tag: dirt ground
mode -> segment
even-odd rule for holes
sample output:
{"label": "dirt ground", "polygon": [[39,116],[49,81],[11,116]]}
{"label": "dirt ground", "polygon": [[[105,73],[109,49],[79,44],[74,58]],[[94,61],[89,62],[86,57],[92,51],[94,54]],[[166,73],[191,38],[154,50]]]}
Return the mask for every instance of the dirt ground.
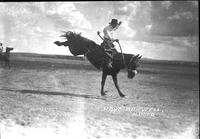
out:
{"label": "dirt ground", "polygon": [[110,76],[107,79],[105,89],[108,94],[104,97],[100,96],[100,92],[101,72],[91,68],[91,65],[86,61],[71,60],[50,58],[41,58],[33,57],[25,58],[21,57],[12,57],[12,66],[10,70],[0,67],[0,139],[42,139],[44,138],[53,139],[110,139],[198,139],[199,131],[199,75],[198,66],[182,66],[151,64],[143,64],[139,69],[138,75],[132,80],[128,79],[126,71],[121,71],[118,76],[119,80],[119,85],[122,91],[127,96],[124,98],[120,98]]}

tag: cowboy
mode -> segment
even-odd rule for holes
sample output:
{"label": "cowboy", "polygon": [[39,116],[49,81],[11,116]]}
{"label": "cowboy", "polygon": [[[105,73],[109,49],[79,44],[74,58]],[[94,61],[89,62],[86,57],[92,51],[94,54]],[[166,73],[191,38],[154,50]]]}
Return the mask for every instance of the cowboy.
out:
{"label": "cowboy", "polygon": [[103,48],[104,48],[108,55],[109,53],[110,57],[108,61],[108,63],[107,63],[109,68],[113,68],[112,67],[113,51],[115,46],[114,46],[113,42],[117,41],[116,42],[120,41],[118,39],[114,39],[113,34],[114,31],[120,26],[122,22],[120,20],[119,24],[117,19],[112,19],[108,26],[106,26],[103,30],[104,36],[104,40],[102,44],[101,44]]}
{"label": "cowboy", "polygon": [[4,44],[0,43],[0,54],[3,54],[3,45]]}

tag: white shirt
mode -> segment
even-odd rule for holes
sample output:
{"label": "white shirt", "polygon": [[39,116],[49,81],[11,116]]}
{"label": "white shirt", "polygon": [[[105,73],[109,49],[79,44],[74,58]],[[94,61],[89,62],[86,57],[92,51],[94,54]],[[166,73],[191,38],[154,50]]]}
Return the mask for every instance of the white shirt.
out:
{"label": "white shirt", "polygon": [[109,25],[105,27],[103,31],[104,35],[104,38],[111,40],[113,42],[115,40],[113,36],[113,32],[120,26],[118,25],[114,28],[110,25]]}

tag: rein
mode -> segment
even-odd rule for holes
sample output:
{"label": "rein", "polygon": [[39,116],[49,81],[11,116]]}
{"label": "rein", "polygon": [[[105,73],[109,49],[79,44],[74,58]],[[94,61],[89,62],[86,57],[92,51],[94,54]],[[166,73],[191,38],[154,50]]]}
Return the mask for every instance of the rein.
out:
{"label": "rein", "polygon": [[122,51],[121,45],[120,45],[119,41],[117,42],[120,48],[120,50],[122,55],[124,66],[125,64],[125,60],[124,55]]}
{"label": "rein", "polygon": [[134,54],[129,61],[128,65],[126,66],[124,55],[122,51],[122,50],[121,46],[119,42],[117,42],[120,48],[121,54],[123,59],[123,63],[126,69],[127,66],[127,71],[132,70],[128,68],[134,57]]}
{"label": "rein", "polygon": [[127,71],[132,70],[128,68],[134,57],[134,54],[129,61],[128,65],[127,66],[127,70],[129,70]]}

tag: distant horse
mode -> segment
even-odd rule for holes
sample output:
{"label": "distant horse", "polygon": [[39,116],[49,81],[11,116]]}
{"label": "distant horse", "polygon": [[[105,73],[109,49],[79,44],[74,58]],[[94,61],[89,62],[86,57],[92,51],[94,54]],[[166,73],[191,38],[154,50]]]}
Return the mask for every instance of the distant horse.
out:
{"label": "distant horse", "polygon": [[[119,87],[117,77],[118,74],[121,69],[127,68],[128,74],[128,78],[132,79],[136,74],[137,72],[136,70],[139,65],[139,62],[142,56],[138,55],[127,54],[119,53],[116,50],[116,53],[113,58],[113,64],[112,68],[109,68],[105,62],[109,57],[101,46],[97,44],[93,41],[83,37],[79,34],[74,33],[74,32],[69,31],[62,35],[60,37],[64,37],[68,40],[64,42],[55,41],[54,43],[59,46],[68,46],[71,53],[75,56],[79,55],[83,55],[87,57],[91,64],[95,66],[97,69],[101,69],[103,73],[102,72],[101,90],[101,94],[102,96],[106,95],[104,91],[104,87],[107,76],[107,75],[111,75],[114,82],[115,86],[117,89],[120,96],[122,97],[126,96],[120,91]],[[123,58],[124,55],[124,60]]]}
{"label": "distant horse", "polygon": [[[1,54],[0,55],[0,61],[5,63],[5,67],[8,66],[10,70],[10,51],[11,51],[15,48],[6,47],[6,52],[5,52]],[[3,65],[3,64],[2,63],[2,65]]]}

